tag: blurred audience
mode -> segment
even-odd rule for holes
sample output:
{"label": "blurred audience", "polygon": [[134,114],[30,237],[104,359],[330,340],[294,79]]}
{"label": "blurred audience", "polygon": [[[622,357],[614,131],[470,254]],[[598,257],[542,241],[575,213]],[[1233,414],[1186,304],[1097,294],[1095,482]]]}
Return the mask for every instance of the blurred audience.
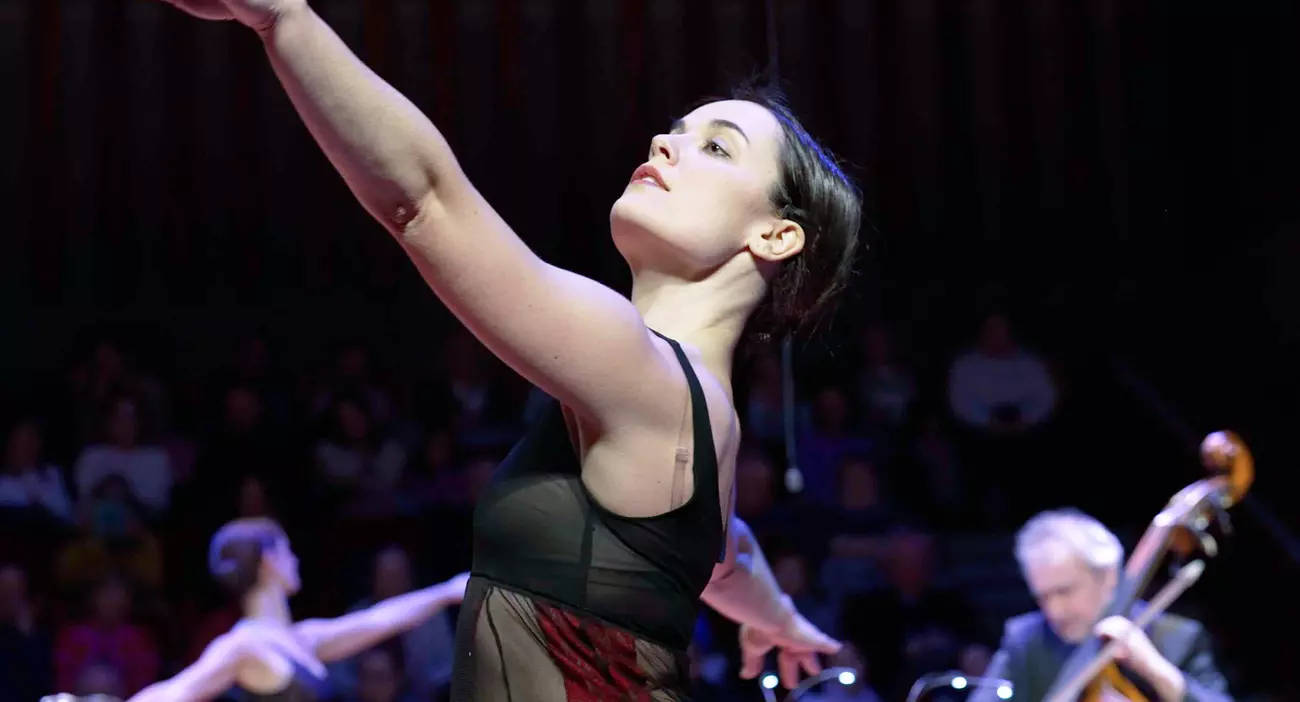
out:
{"label": "blurred audience", "polygon": [[[404,687],[419,700],[433,699],[445,691],[450,682],[454,649],[453,625],[448,613],[444,611],[396,639],[391,647],[374,651],[376,657],[367,669],[365,657],[331,665],[331,678],[343,693],[354,693],[361,702],[389,702],[398,699],[398,687]],[[370,594],[354,604],[349,611],[359,611],[380,602],[412,591],[414,586],[410,556],[403,548],[391,546],[380,551],[374,558]],[[391,677],[396,679],[391,685],[387,682]]]}
{"label": "blurred audience", "polygon": [[148,630],[132,622],[133,593],[126,579],[115,575],[107,577],[90,592],[86,616],[66,626],[59,632],[55,646],[57,687],[61,690],[79,690],[81,695],[96,692],[120,696],[133,694],[159,678],[160,668],[159,652],[152,635]]}
{"label": "blurred audience", "polygon": [[46,463],[43,453],[42,435],[39,425],[34,420],[26,419],[17,423],[9,432],[0,469],[0,510],[20,510],[36,518],[69,521],[72,517],[71,502],[59,467]]}
{"label": "blurred audience", "polygon": [[861,651],[870,670],[868,682],[887,699],[903,699],[913,682],[926,673],[956,669],[967,646],[987,643],[988,636],[983,632],[974,608],[964,594],[936,582],[936,544],[932,534],[907,528],[893,533],[882,558],[887,584],[885,588],[853,596],[846,602],[844,618],[846,637]]}
{"label": "blurred audience", "polygon": [[40,627],[38,606],[30,597],[27,574],[24,569],[14,564],[0,564],[0,702],[30,702],[49,692],[53,681],[52,644]]}
{"label": "blurred audience", "polygon": [[896,345],[892,334],[888,328],[882,325],[870,325],[863,330],[861,345],[861,366],[856,379],[857,401],[863,409],[864,423],[869,430],[885,430],[898,428],[907,420],[915,398],[916,386],[911,372],[896,355]]}
{"label": "blurred audience", "polygon": [[112,476],[118,476],[124,479],[132,500],[152,513],[160,513],[169,506],[173,479],[170,457],[164,449],[143,443],[137,402],[129,397],[118,397],[109,402],[104,415],[102,441],[87,446],[78,458],[74,471],[78,500],[85,501],[97,490],[105,479]]}

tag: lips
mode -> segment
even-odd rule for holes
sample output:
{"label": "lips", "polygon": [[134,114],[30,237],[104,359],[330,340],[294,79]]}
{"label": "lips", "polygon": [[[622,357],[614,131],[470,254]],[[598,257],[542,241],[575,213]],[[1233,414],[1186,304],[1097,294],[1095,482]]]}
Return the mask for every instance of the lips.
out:
{"label": "lips", "polygon": [[632,182],[643,181],[651,181],[656,186],[666,191],[670,190],[664,178],[657,168],[649,164],[644,164],[637,168],[632,177]]}

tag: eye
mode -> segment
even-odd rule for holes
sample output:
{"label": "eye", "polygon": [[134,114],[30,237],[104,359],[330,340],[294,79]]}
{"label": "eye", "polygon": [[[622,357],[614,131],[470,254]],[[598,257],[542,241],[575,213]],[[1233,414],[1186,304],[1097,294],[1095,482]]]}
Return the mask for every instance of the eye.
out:
{"label": "eye", "polygon": [[706,153],[723,158],[730,158],[729,152],[724,148],[720,142],[715,139],[707,142],[704,147]]}

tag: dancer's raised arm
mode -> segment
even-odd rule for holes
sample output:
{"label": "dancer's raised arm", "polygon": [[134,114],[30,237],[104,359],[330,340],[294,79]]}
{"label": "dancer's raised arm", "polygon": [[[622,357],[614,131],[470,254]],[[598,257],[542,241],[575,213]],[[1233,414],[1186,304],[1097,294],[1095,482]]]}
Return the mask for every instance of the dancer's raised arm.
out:
{"label": "dancer's raised arm", "polygon": [[[192,14],[208,18],[233,18],[256,30],[287,93],[312,134],[365,208],[398,239],[435,293],[497,356],[544,390],[603,425],[662,420],[671,429],[680,418],[683,381],[676,365],[655,347],[655,340],[628,299],[595,282],[544,263],[524,244],[470,183],[444,137],[415,106],[366,67],[303,0],[166,0]],[[548,176],[544,173],[518,173],[521,184]]]}

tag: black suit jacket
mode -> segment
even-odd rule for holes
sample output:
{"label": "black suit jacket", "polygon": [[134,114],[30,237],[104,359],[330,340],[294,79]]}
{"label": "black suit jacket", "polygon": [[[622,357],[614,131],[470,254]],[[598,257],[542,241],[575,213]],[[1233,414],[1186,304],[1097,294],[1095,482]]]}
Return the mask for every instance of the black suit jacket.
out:
{"label": "black suit jacket", "polygon": [[[1000,647],[990,664],[985,676],[1010,680],[1014,686],[1014,700],[1040,701],[1044,698],[1073,648],[1059,639],[1050,629],[1040,612],[1032,612],[1008,620]],[[1147,629],[1147,633],[1156,649],[1169,661],[1184,673],[1187,683],[1185,699],[1191,702],[1232,702],[1227,682],[1214,663],[1208,634],[1202,625],[1191,619],[1163,613]],[[1121,670],[1151,700],[1158,700],[1150,685],[1130,671]],[[983,689],[972,694],[969,699],[976,702],[999,702],[994,689]]]}

